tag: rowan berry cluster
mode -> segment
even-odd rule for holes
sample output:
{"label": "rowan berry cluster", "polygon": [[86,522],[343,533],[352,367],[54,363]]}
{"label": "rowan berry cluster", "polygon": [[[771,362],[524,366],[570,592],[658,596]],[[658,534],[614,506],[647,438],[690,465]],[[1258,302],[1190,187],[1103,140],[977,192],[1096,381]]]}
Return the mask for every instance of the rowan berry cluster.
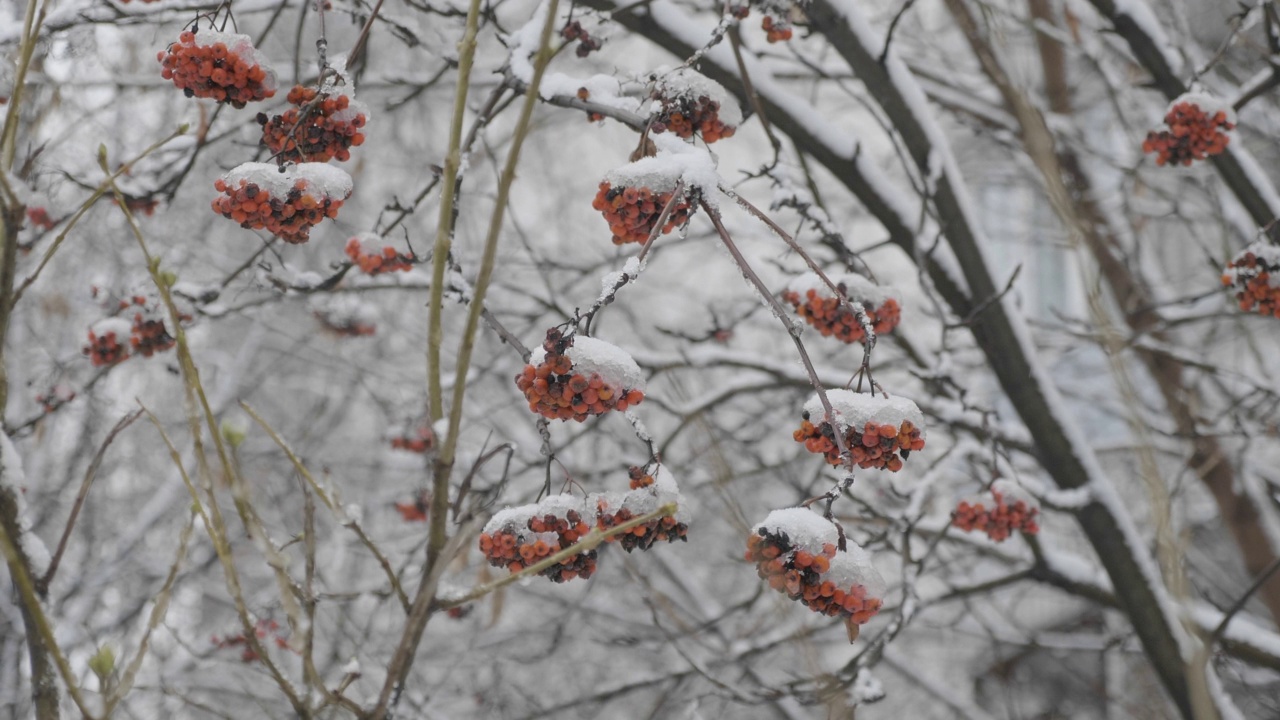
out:
{"label": "rowan berry cluster", "polygon": [[[629,471],[630,491],[625,493],[603,493],[590,496],[587,503],[595,508],[598,529],[605,531],[634,519],[651,513],[670,502],[683,509],[684,503],[674,479],[665,467],[660,467],[651,475],[642,468],[633,466]],[[664,516],[636,526],[622,533],[608,537],[605,542],[618,543],[627,553],[635,549],[647,550],[659,541],[687,541],[688,523],[681,509],[676,514]]]}
{"label": "rowan berry cluster", "polygon": [[579,44],[574,53],[580,58],[588,57],[590,53],[600,49],[603,42],[597,38],[591,37],[588,31],[582,27],[579,21],[575,20],[566,24],[561,33],[562,37],[567,41],[571,42],[577,40]]}
{"label": "rowan berry cluster", "polygon": [[335,218],[344,201],[351,195],[351,178],[338,168],[319,163],[305,163],[282,167],[261,163],[245,163],[218,179],[214,185],[220,195],[212,201],[212,210],[250,229],[264,229],[292,244],[306,243],[311,229],[327,218]]}
{"label": "rowan berry cluster", "polygon": [[652,132],[660,133],[669,131],[682,138],[691,138],[696,131],[708,143],[733,136],[742,119],[740,110],[732,95],[717,83],[691,69],[681,68],[662,77],[656,85],[656,94],[662,106],[650,126]]}
{"label": "rowan berry cluster", "polygon": [[[247,640],[243,632],[221,638],[216,635],[212,636],[211,641],[218,649],[241,647],[241,662],[249,663],[259,660],[260,657]],[[281,635],[279,624],[274,620],[259,620],[255,625],[254,634],[260,642],[269,638],[281,649],[289,649],[288,640]]]}
{"label": "rowan berry cluster", "polygon": [[833,275],[828,277],[848,302],[844,302],[816,273],[807,273],[791,281],[781,296],[796,309],[797,314],[826,337],[834,336],[847,343],[863,342],[866,337],[865,329],[851,303],[860,303],[869,325],[877,335],[892,331],[900,322],[901,308],[898,300],[889,289],[879,286],[856,274]]}
{"label": "rowan berry cluster", "polygon": [[1040,511],[1034,500],[1014,484],[1005,480],[995,481],[990,489],[993,502],[990,506],[982,500],[961,501],[953,513],[952,524],[964,532],[983,531],[994,542],[1006,540],[1014,530],[1034,535],[1040,531],[1036,519]]}
{"label": "rowan berry cluster", "polygon": [[332,159],[347,161],[350,156],[350,148],[363,144],[365,137],[361,130],[368,122],[369,112],[365,106],[344,94],[319,93],[316,89],[296,85],[288,94],[287,101],[293,106],[283,113],[270,118],[264,113],[258,113],[257,120],[263,127],[262,145],[268,148],[279,162],[326,162]]}
{"label": "rowan berry cluster", "polygon": [[611,410],[624,411],[644,399],[642,375],[639,368],[626,352],[604,341],[584,336],[563,334],[560,330],[553,328],[548,331],[543,345],[532,353],[529,362],[514,381],[528,401],[530,410],[549,419],[584,421],[587,417],[601,415]]}
{"label": "rowan berry cluster", "polygon": [[1223,285],[1234,290],[1236,299],[1241,310],[1280,318],[1280,247],[1260,242],[1250,246],[1228,263],[1222,276]]}
{"label": "rowan berry cluster", "polygon": [[758,575],[772,587],[821,615],[845,617],[851,625],[860,625],[869,621],[882,607],[883,581],[864,552],[855,545],[847,544],[846,550],[839,550],[839,531],[831,522],[802,507],[773,511],[748,537],[746,559],[756,564]]}
{"label": "rowan berry cluster", "polygon": [[56,223],[44,207],[28,207],[25,212],[27,220],[33,227],[43,230],[50,230],[55,227]]}
{"label": "rowan berry cluster", "polygon": [[366,337],[378,333],[378,325],[347,315],[336,315],[332,313],[327,313],[323,310],[316,310],[311,313],[323,328],[339,337]]}
{"label": "rowan berry cluster", "polygon": [[[672,201],[672,190],[660,191],[648,187],[616,186],[607,181],[601,184],[591,207],[603,213],[612,233],[612,242],[616,245],[646,242],[652,233],[664,208]],[[668,233],[688,220],[694,210],[687,195],[676,203],[660,233]]]}
{"label": "rowan berry cluster", "polygon": [[1167,130],[1149,132],[1143,144],[1143,153],[1157,153],[1156,163],[1161,166],[1171,163],[1187,166],[1198,160],[1223,153],[1231,139],[1227,133],[1235,128],[1234,113],[1228,108],[1215,108],[1216,103],[1210,98],[1199,96],[1184,96],[1173,104],[1164,119]]}
{"label": "rowan berry cluster", "polygon": [[411,502],[405,503],[395,502],[394,507],[405,522],[426,522],[431,499],[431,494],[424,490],[418,493]]}
{"label": "rowan berry cluster", "polygon": [[349,239],[345,247],[345,252],[351,262],[367,274],[374,275],[399,271],[410,271],[416,259],[411,255],[403,254],[391,246],[382,244],[381,238],[371,233],[367,233]]}
{"label": "rowan berry cluster", "polygon": [[129,323],[121,318],[112,317],[101,320],[94,324],[88,332],[88,343],[82,351],[95,367],[105,367],[115,365],[129,358],[130,352],[130,337],[132,329]]}
{"label": "rowan berry cluster", "polygon": [[156,353],[166,351],[174,347],[176,340],[168,333],[166,323],[161,319],[149,319],[144,317],[143,312],[135,313],[131,334],[130,344],[133,350],[148,358]]}
{"label": "rowan berry cluster", "polygon": [[766,38],[769,43],[774,43],[786,41],[791,39],[793,35],[793,29],[791,23],[785,18],[776,20],[771,16],[767,15],[762,18],[762,28],[766,33]]}
{"label": "rowan berry cluster", "polygon": [[74,390],[65,385],[57,384],[44,393],[35,395],[35,400],[41,407],[44,413],[52,413],[73,400],[77,394]]}
{"label": "rowan berry cluster", "polygon": [[[886,399],[876,395],[856,393],[845,390],[826,391],[828,399],[837,415],[837,425],[844,428],[844,439],[853,463],[862,468],[880,468],[895,472],[901,469],[904,461],[913,451],[922,450],[925,444],[922,414],[912,401],[897,397]],[[816,396],[805,405],[801,427],[793,433],[793,438],[811,452],[824,455],[829,464],[837,466],[842,464],[841,452],[831,423],[824,419],[816,424],[810,421],[814,417],[825,417],[825,409]]]}
{"label": "rowan berry cluster", "polygon": [[430,426],[422,425],[413,430],[391,439],[390,443],[392,448],[419,454],[424,454],[434,450],[437,442],[436,434]]}
{"label": "rowan berry cluster", "polygon": [[243,108],[247,103],[273,97],[276,89],[276,76],[265,64],[261,55],[254,47],[250,38],[244,35],[206,30],[181,32],[178,41],[159,53],[157,59],[163,64],[162,77],[169,79],[189,97],[207,98],[228,103],[237,108]]}
{"label": "rowan berry cluster", "polygon": [[[566,494],[546,498],[539,503],[504,510],[496,514],[485,527],[479,539],[479,548],[492,566],[506,568],[514,574],[575,544],[591,530],[584,517],[584,505],[583,500]],[[579,578],[588,579],[595,572],[597,553],[593,550],[574,555],[542,570],[539,574],[557,583]]]}

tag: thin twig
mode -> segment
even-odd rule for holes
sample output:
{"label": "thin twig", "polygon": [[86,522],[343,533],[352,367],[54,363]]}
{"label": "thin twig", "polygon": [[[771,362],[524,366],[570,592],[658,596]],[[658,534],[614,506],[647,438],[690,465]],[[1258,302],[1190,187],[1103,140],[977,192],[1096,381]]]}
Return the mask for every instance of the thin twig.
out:
{"label": "thin twig", "polygon": [[135,410],[122,418],[110,431],[99,448],[87,469],[63,532],[45,574],[36,581],[37,590],[41,596],[45,595],[56,573],[77,519],[108,448],[117,436],[141,416],[142,410]]}

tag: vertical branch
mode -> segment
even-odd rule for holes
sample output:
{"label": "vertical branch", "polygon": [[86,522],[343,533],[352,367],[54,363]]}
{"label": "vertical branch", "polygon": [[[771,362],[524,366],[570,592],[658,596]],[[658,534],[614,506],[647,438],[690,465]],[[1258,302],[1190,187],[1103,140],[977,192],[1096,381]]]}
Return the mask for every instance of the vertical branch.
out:
{"label": "vertical branch", "polygon": [[[411,670],[413,659],[431,615],[438,580],[443,570],[449,539],[447,532],[449,501],[449,484],[462,422],[462,411],[467,387],[465,379],[470,363],[486,293],[491,280],[506,208],[523,144],[529,132],[533,110],[538,100],[538,91],[545,69],[551,58],[550,41],[558,9],[558,0],[546,0],[546,15],[534,64],[534,72],[515,128],[511,147],[501,176],[480,265],[455,366],[455,383],[445,438],[433,462],[433,491],[429,515],[429,534],[424,574],[408,618],[402,640],[389,666],[387,678],[371,717],[384,718],[393,696],[397,696]],[[438,421],[441,411],[439,360],[440,343],[439,304],[442,299],[444,265],[447,259],[448,245],[440,246],[451,220],[442,207],[441,222],[434,259],[436,274],[432,286],[432,311],[428,353],[433,358],[429,380],[432,385],[432,419]],[[456,179],[456,171],[453,178],[446,176],[444,193],[449,194]],[[454,134],[460,142],[461,118],[455,117]],[[454,538],[454,545],[463,537],[460,531]],[[456,159],[456,144],[450,159]],[[460,89],[460,98],[466,94]]]}
{"label": "vertical branch", "polygon": [[433,266],[429,305],[427,367],[429,415],[433,423],[444,417],[441,372],[442,317],[446,270],[451,246],[455,195],[461,164],[461,141],[471,71],[474,60],[481,0],[470,0],[464,34],[459,46],[459,76],[452,116],[448,148],[444,163],[440,210],[433,252]]}

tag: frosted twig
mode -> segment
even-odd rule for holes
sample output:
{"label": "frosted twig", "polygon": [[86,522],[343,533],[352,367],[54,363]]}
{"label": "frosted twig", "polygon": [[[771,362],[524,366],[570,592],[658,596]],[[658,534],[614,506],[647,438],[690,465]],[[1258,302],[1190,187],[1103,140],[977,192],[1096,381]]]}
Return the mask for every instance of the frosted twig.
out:
{"label": "frosted twig", "polygon": [[799,330],[788,317],[786,312],[768,288],[750,266],[735,244],[722,222],[718,211],[704,200],[701,204],[711,220],[725,246],[748,281],[769,305],[774,315],[783,323],[796,347],[811,384],[814,388],[822,404],[827,417],[832,425],[834,440],[846,464],[852,465],[852,457],[838,422],[836,414],[828,398],[805,347],[799,337]]}
{"label": "frosted twig", "polygon": [[352,531],[366,548],[375,556],[387,577],[392,588],[406,613],[409,611],[410,603],[387,557],[367,535],[357,521],[350,517],[346,513],[315,479],[311,472],[275,430],[249,405],[242,401],[240,406],[267,434],[284,453],[301,477],[305,480],[327,508],[332,511],[343,526]]}

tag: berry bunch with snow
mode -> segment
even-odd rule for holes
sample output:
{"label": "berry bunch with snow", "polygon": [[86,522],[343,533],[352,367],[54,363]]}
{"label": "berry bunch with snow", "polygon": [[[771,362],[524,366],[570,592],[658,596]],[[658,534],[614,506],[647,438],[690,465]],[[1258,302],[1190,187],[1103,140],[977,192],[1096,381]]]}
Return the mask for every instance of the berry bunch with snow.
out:
{"label": "berry bunch with snow", "polygon": [[333,296],[331,297],[316,297],[311,303],[312,313],[324,329],[340,337],[349,337],[372,336],[377,332],[377,313],[374,307],[352,296]]}
{"label": "berry bunch with snow", "polygon": [[753,531],[748,539],[746,559],[756,564],[758,575],[772,587],[816,612],[833,617],[842,615],[851,626],[865,624],[880,610],[886,586],[883,579],[873,566],[867,553],[855,544],[845,542],[845,549],[841,550],[841,533],[834,523],[805,508],[789,508],[772,511]]}
{"label": "berry bunch with snow", "polygon": [[[591,530],[586,518],[584,499],[568,494],[549,496],[538,503],[506,509],[495,514],[483,529],[479,539],[479,548],[492,566],[505,568],[514,573],[572,546]],[[595,572],[597,553],[593,550],[574,555],[543,570],[539,574],[559,583],[578,578],[588,579]]]}
{"label": "berry bunch with snow", "polygon": [[696,148],[665,134],[652,137],[658,152],[657,156],[645,157],[610,172],[600,186],[592,206],[603,214],[613,234],[612,240],[615,245],[646,242],[655,229],[665,207],[671,202],[677,185],[683,181],[684,190],[660,231],[665,234],[688,221],[699,198],[715,190],[719,181],[712,158],[705,150]]}
{"label": "berry bunch with snow", "polygon": [[[798,4],[792,0],[751,0],[750,4],[759,8],[764,14],[761,26],[766,33],[766,38],[769,43],[775,43],[790,40],[793,35],[792,16],[801,14]],[[745,19],[749,14],[749,6],[736,6],[730,9],[734,16],[740,19]]]}
{"label": "berry bunch with snow", "polygon": [[849,302],[842,302],[839,296],[816,273],[810,272],[793,279],[782,293],[783,299],[794,307],[798,315],[825,337],[833,336],[847,343],[863,342],[867,335],[851,303],[860,304],[873,331],[878,335],[892,331],[900,323],[901,305],[893,289],[878,285],[859,275],[851,273],[828,275],[831,281]]}
{"label": "berry bunch with snow", "polygon": [[691,138],[696,131],[708,144],[723,138],[731,137],[742,120],[741,112],[734,97],[721,85],[689,68],[680,68],[663,76],[657,83],[656,92],[660,108],[650,127],[653,133],[671,132],[682,138]]}
{"label": "berry bunch with snow", "polygon": [[363,233],[349,239],[345,247],[345,252],[351,262],[366,274],[373,275],[399,271],[408,271],[412,269],[415,258],[411,255],[400,253],[393,247],[384,243],[381,237],[373,233]]}
{"label": "berry bunch with snow", "polygon": [[1005,540],[1014,530],[1034,535],[1040,530],[1036,520],[1039,510],[1038,501],[1013,481],[1001,479],[994,482],[990,487],[991,503],[983,499],[972,499],[960,502],[953,514],[952,524],[964,532],[980,531],[985,532],[991,540],[998,542]]}
{"label": "berry bunch with snow", "polygon": [[1223,285],[1236,291],[1236,299],[1241,310],[1280,318],[1280,247],[1257,241],[1227,263],[1222,276]]}
{"label": "berry bunch with snow", "polygon": [[172,349],[176,343],[175,338],[169,334],[165,321],[161,318],[145,316],[143,312],[137,312],[134,316],[131,332],[130,344],[134,351],[148,358],[157,353]]}
{"label": "berry bunch with snow", "polygon": [[249,102],[264,100],[275,95],[276,87],[276,75],[267,65],[263,56],[254,46],[250,36],[209,30],[183,31],[178,40],[156,56],[162,64],[162,77],[170,80],[189,97],[207,98],[242,108]]}
{"label": "berry bunch with snow", "polygon": [[[826,462],[837,466],[841,464],[840,449],[835,439],[836,428],[841,429],[853,462],[861,468],[881,468],[896,472],[913,451],[923,449],[925,443],[922,413],[913,401],[900,397],[886,397],[840,389],[825,392],[836,415],[835,426],[827,419],[820,397],[816,395],[804,404],[802,425],[792,436],[811,452],[825,455]],[[824,418],[815,424],[811,418]]]}
{"label": "berry bunch with snow", "polygon": [[88,332],[88,343],[81,351],[88,357],[94,367],[108,367],[124,361],[130,356],[130,339],[132,328],[127,320],[117,317],[109,317],[98,321],[92,325]]}
{"label": "berry bunch with snow", "polygon": [[639,367],[625,351],[604,341],[580,335],[565,335],[557,328],[548,329],[544,344],[532,352],[529,362],[514,381],[528,401],[530,410],[549,419],[584,421],[587,417],[601,415],[611,410],[625,411],[629,406],[639,404],[644,398],[644,381]]}
{"label": "berry bunch with snow", "polygon": [[270,118],[262,112],[256,118],[263,127],[261,144],[269,149],[279,162],[327,162],[332,159],[343,161],[349,160],[351,147],[362,145],[366,137],[361,131],[369,120],[369,109],[346,94],[322,92],[302,86],[296,86],[288,93],[287,100],[293,106],[283,113]]}
{"label": "berry bunch with snow", "polygon": [[1230,141],[1229,132],[1235,128],[1236,118],[1234,110],[1229,106],[1210,96],[1202,94],[1185,94],[1172,103],[1164,119],[1167,130],[1149,132],[1143,144],[1144,153],[1157,153],[1157,165],[1175,164],[1190,165],[1195,161],[1223,153]]}
{"label": "berry bunch with snow", "polygon": [[664,505],[673,504],[678,508],[676,513],[638,525],[624,533],[608,537],[605,542],[618,543],[627,553],[635,549],[647,550],[659,541],[687,541],[688,520],[683,497],[672,474],[664,466],[659,466],[653,474],[649,474],[641,467],[630,467],[630,490],[625,493],[603,493],[590,496],[587,502],[596,509],[596,526],[603,531],[656,511]]}
{"label": "berry bunch with snow", "polygon": [[229,172],[215,182],[215,189],[221,194],[212,201],[212,210],[250,229],[264,229],[293,245],[307,242],[311,229],[327,218],[336,218],[339,210],[352,191],[352,181],[349,175],[338,168],[321,163],[304,163],[280,167],[265,163],[244,163]]}

